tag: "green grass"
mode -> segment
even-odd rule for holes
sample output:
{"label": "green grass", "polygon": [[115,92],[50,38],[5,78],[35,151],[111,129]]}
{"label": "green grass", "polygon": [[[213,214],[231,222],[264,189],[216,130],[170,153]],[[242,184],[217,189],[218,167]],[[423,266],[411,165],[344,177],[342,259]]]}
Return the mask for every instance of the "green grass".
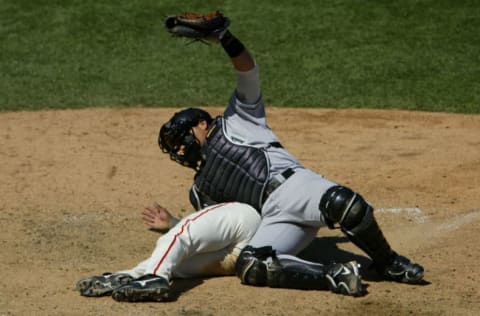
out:
{"label": "green grass", "polygon": [[394,108],[415,110],[480,113],[480,2],[473,0],[408,0],[398,1],[376,0],[346,0],[302,1],[294,0],[244,1],[102,0],[66,1],[42,0],[0,0],[0,110],[23,110],[49,108],[74,108],[94,106],[202,106],[225,104],[235,84],[235,76],[226,55],[219,46],[209,46],[171,38],[164,29],[163,20],[166,15],[186,11],[206,12],[219,8],[232,18],[232,30],[252,51],[261,67],[264,97],[268,105],[352,108]]}

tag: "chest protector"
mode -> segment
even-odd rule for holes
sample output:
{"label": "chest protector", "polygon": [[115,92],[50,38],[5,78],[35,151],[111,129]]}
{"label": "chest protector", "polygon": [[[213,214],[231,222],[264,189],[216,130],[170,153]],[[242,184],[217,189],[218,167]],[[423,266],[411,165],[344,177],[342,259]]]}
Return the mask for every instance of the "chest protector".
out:
{"label": "chest protector", "polygon": [[207,142],[203,149],[206,158],[201,169],[197,172],[191,194],[195,195],[198,203],[202,205],[208,204],[234,201],[248,204],[256,208],[260,213],[263,203],[263,197],[269,178],[269,161],[264,148],[257,148],[250,146],[236,144],[226,137],[223,127],[224,122],[223,118],[219,117],[214,120],[207,136]]}

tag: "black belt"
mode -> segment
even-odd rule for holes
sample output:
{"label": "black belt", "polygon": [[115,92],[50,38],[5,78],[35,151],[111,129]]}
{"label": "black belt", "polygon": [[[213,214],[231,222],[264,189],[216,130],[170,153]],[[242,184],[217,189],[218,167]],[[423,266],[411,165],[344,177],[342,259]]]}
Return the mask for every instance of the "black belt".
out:
{"label": "black belt", "polygon": [[293,169],[289,168],[277,175],[272,178],[267,185],[264,194],[263,198],[263,202],[265,202],[270,194],[275,190],[282,184],[290,177],[296,172]]}

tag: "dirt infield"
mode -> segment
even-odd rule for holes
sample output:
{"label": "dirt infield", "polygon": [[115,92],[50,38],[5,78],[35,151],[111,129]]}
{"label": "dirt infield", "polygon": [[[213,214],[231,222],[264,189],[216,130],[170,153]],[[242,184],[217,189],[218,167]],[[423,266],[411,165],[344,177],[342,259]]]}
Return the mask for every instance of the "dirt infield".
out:
{"label": "dirt infield", "polygon": [[[339,260],[357,259],[362,265],[369,294],[362,298],[344,297],[327,292],[245,287],[236,277],[184,280],[173,285],[179,296],[175,302],[130,304],[116,302],[109,297],[97,298],[82,298],[74,289],[77,279],[94,274],[128,268],[149,255],[158,236],[145,228],[139,216],[143,207],[157,200],[181,217],[191,212],[187,193],[194,173],[174,163],[157,148],[158,125],[169,118],[175,109],[106,109],[0,113],[0,206],[1,244],[0,315],[328,315],[463,315],[478,315],[480,308],[479,230],[480,224],[480,116],[397,111],[389,110],[267,109],[269,125],[276,131],[282,143],[308,167],[359,192],[377,208],[377,217],[394,249],[425,265],[427,283],[420,287],[380,281],[366,269],[369,262],[362,253],[346,241],[338,230],[320,229],[317,240],[303,254],[308,259],[323,260],[330,257]],[[212,112],[219,115],[221,108],[214,108]]]}

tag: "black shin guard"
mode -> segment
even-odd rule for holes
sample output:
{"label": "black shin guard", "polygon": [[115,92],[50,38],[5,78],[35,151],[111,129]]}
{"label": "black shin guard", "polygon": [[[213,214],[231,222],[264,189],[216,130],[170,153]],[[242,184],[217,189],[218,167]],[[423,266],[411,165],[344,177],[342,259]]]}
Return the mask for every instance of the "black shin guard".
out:
{"label": "black shin guard", "polygon": [[267,264],[267,285],[270,287],[285,288],[309,290],[326,290],[330,289],[326,274],[327,267],[322,265],[313,263],[309,264],[298,260],[289,260],[283,259],[280,261],[277,257],[272,257]]}
{"label": "black shin guard", "polygon": [[309,263],[297,258],[279,260],[276,255],[274,250],[270,246],[258,248],[247,246],[241,253],[236,264],[236,268],[237,276],[241,279],[243,284],[258,286],[265,286],[277,288],[288,288],[310,290],[308,289],[326,290],[330,288],[326,275],[327,268],[321,264]]}
{"label": "black shin guard", "polygon": [[337,223],[350,240],[367,254],[372,259],[377,270],[382,270],[393,261],[396,255],[390,247],[373,215],[373,208],[359,195],[347,188],[342,186],[334,186],[327,191],[322,198],[319,206],[330,227]]}
{"label": "black shin guard", "polygon": [[383,270],[386,266],[391,264],[395,257],[395,254],[387,241],[374,217],[372,208],[364,217],[361,223],[357,226],[352,228],[342,227],[342,230],[352,242],[370,256],[373,261],[375,266],[379,271]]}

